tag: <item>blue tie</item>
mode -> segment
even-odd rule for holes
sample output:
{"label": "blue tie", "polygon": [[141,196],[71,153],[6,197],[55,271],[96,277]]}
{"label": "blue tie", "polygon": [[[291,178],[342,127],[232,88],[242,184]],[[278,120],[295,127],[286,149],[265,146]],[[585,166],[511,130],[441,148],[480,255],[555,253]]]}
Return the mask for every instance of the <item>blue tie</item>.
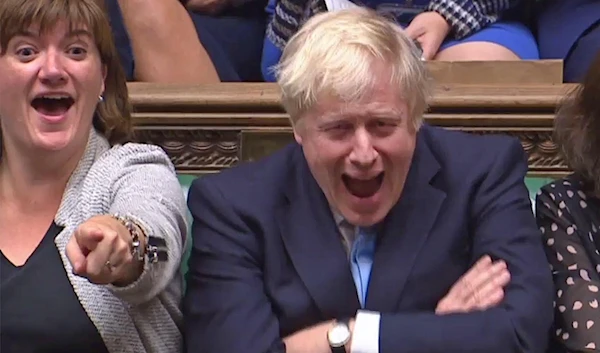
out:
{"label": "blue tie", "polygon": [[358,233],[352,247],[350,255],[351,270],[361,305],[364,308],[366,301],[370,275],[373,262],[375,247],[375,234],[373,230],[374,229],[358,227]]}

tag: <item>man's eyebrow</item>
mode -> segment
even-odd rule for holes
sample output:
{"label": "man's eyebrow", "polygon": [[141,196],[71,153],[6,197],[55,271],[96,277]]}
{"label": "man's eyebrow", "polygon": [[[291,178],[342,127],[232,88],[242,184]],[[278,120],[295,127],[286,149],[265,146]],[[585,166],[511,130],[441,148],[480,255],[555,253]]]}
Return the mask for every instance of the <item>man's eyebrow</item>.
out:
{"label": "man's eyebrow", "polygon": [[404,114],[402,110],[386,108],[376,108],[372,109],[367,109],[363,111],[341,111],[331,112],[321,115],[325,120],[343,120],[349,118],[361,116],[381,117],[390,118],[402,118]]}
{"label": "man's eyebrow", "polygon": [[392,108],[376,107],[366,111],[367,114],[379,115],[386,116],[399,116],[403,114],[403,111],[400,109]]}
{"label": "man's eyebrow", "polygon": [[340,111],[336,111],[334,112],[329,112],[321,115],[322,120],[331,121],[341,120],[348,117],[347,116],[345,113],[345,112]]}

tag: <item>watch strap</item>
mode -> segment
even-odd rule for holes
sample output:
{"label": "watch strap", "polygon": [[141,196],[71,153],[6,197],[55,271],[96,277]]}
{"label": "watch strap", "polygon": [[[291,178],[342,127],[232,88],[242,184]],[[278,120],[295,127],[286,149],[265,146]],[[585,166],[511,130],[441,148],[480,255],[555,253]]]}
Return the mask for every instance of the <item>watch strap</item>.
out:
{"label": "watch strap", "polygon": [[345,346],[340,346],[342,347],[331,347],[331,352],[334,353],[346,353],[346,351]]}
{"label": "watch strap", "polygon": [[[332,353],[346,353],[346,351],[345,344],[344,346],[336,347],[330,346],[331,350]],[[346,318],[338,320],[337,319],[337,324],[342,324],[348,327],[349,330],[349,328],[350,318]]]}

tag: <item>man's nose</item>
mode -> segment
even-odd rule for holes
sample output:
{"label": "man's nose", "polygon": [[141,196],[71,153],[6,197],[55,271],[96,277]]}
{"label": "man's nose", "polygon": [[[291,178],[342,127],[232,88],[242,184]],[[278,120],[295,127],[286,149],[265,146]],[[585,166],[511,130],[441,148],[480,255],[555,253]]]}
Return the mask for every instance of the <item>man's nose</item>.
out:
{"label": "man's nose", "polygon": [[355,131],[353,150],[350,155],[350,161],[358,167],[363,168],[369,168],[375,163],[378,154],[373,145],[372,136],[363,126]]}

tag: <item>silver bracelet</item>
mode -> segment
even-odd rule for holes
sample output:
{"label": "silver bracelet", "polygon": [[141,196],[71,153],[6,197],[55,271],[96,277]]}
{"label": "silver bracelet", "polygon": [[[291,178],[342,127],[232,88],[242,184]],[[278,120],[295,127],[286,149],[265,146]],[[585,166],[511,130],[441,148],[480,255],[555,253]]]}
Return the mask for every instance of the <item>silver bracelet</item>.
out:
{"label": "silver bracelet", "polygon": [[121,223],[129,232],[131,236],[132,240],[131,253],[134,259],[142,262],[144,261],[149,247],[147,245],[145,249],[141,249],[140,233],[136,224],[131,218],[119,214],[115,214],[111,216]]}

